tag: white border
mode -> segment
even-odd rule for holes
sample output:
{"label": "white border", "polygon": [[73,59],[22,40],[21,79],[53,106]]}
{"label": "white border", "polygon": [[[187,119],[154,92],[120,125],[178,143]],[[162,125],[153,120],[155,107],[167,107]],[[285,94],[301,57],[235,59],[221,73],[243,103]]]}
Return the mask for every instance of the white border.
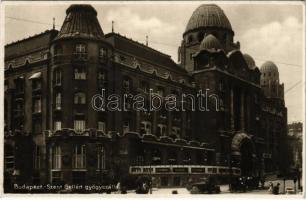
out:
{"label": "white border", "polygon": [[[142,4],[146,5],[155,4],[169,4],[173,5],[174,3],[179,5],[190,4],[213,3],[221,5],[228,4],[263,4],[261,5],[273,4],[301,5],[303,8],[303,26],[304,30],[303,41],[304,46],[303,51],[304,56],[303,59],[304,65],[305,63],[305,11],[305,3],[302,1],[140,1],[109,1],[105,2],[97,1],[56,1],[52,2],[40,1],[6,1],[0,3],[0,42],[1,46],[0,51],[0,63],[2,63],[0,70],[0,80],[2,84],[0,84],[0,91],[4,91],[4,45],[5,22],[4,18],[5,14],[5,5],[46,5],[53,4],[60,5],[81,4],[81,3],[94,5],[117,4]],[[256,194],[255,195],[242,193],[240,194],[216,195],[196,195],[186,196],[178,194],[179,195],[171,195],[173,194],[165,195],[164,194],[158,195],[154,194],[154,196],[146,195],[130,195],[98,194],[3,194],[3,176],[4,175],[0,175],[0,195],[6,199],[17,199],[22,198],[29,199],[45,197],[49,199],[67,198],[86,199],[98,198],[121,199],[157,199],[164,200],[165,198],[194,199],[204,199],[202,198],[211,199],[242,199],[246,198],[259,199],[298,199],[305,198],[305,188],[306,184],[305,173],[305,159],[303,159],[303,171],[302,175],[303,195],[282,195],[274,196],[276,195]],[[4,100],[4,92],[0,92],[0,110],[2,111],[0,117],[1,130],[0,145],[1,146],[0,151],[1,162],[0,169],[1,173],[3,174],[3,165],[4,161],[3,150],[4,145],[3,144],[4,135],[3,124],[4,116],[3,112]],[[303,120],[303,157],[305,157],[306,150],[305,145],[305,119],[306,115],[305,108],[306,103],[305,94],[306,93],[305,86],[305,64],[303,67],[303,89],[304,93],[302,98],[304,103],[303,106],[304,113]]]}

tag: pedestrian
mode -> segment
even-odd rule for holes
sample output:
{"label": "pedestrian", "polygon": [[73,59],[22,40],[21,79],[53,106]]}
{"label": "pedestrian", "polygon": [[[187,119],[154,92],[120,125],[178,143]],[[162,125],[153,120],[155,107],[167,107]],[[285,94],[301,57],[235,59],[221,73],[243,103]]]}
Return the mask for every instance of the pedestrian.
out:
{"label": "pedestrian", "polygon": [[118,193],[120,194],[121,192],[121,185],[119,181],[116,186],[117,192]]}
{"label": "pedestrian", "polygon": [[279,189],[280,183],[276,183],[278,184],[273,188],[273,193],[274,195],[278,195],[279,193]]}
{"label": "pedestrian", "polygon": [[271,182],[270,181],[269,186],[268,192],[272,193],[273,191],[273,183]]}

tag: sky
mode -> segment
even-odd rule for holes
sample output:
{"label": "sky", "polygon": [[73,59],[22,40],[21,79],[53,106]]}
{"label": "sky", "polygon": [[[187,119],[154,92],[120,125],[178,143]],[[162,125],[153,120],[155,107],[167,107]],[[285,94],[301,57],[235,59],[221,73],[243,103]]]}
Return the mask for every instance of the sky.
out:
{"label": "sky", "polygon": [[[288,109],[288,122],[303,121],[304,109],[303,95],[304,73],[304,32],[303,3],[299,2],[287,4],[265,3],[245,3],[216,2],[224,11],[230,22],[235,33],[234,40],[240,42],[242,53],[246,53],[252,56],[259,68],[266,60],[271,60],[278,66],[280,75],[280,82],[285,83],[285,103]],[[193,11],[204,2],[194,1],[196,2],[143,2],[115,3],[117,2],[93,4],[98,13],[98,19],[105,34],[111,32],[111,22],[114,21],[114,31],[134,40],[144,43],[147,34],[149,38],[149,46],[170,55],[174,61],[177,61],[177,51],[182,39],[182,35],[191,16]],[[48,29],[52,29],[53,17],[55,18],[56,29],[60,29],[66,15],[65,11],[69,6],[69,4],[57,3],[38,3],[33,2],[14,5],[5,5],[5,43],[7,44],[42,32]]]}

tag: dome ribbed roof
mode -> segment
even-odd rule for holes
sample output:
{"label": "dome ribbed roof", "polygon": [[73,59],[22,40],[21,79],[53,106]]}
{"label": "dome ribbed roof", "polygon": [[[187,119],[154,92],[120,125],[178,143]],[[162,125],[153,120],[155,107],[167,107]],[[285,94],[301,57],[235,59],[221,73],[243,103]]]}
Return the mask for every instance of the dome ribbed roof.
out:
{"label": "dome ribbed roof", "polygon": [[278,83],[279,81],[279,74],[277,66],[272,62],[271,61],[267,61],[262,65],[260,69],[261,75],[261,85],[266,85],[270,83]]}
{"label": "dome ribbed roof", "polygon": [[245,54],[243,55],[246,62],[249,68],[249,69],[253,69],[257,67],[256,66],[254,59],[250,56],[251,55]]}
{"label": "dome ribbed roof", "polygon": [[95,9],[90,5],[78,4],[74,4],[76,5],[71,5],[66,11],[66,17],[59,33],[56,39],[65,38],[71,38],[78,37],[76,38],[96,39],[100,39],[104,38],[104,34],[98,21],[97,17],[97,13]]}
{"label": "dome ribbed roof", "polygon": [[222,47],[218,39],[214,36],[210,34],[208,36],[204,37],[204,38],[201,43],[200,46],[200,50],[215,50],[222,49]]}
{"label": "dome ribbed roof", "polygon": [[278,73],[278,68],[274,63],[270,61],[266,61],[261,67],[260,70],[262,73],[267,72],[276,73],[274,72]]}
{"label": "dome ribbed roof", "polygon": [[185,33],[186,32],[199,28],[206,27],[213,27],[224,28],[232,31],[232,28],[230,23],[227,17],[224,13],[222,9],[218,6],[214,4],[204,4],[200,6],[193,12],[193,13],[186,27]]}

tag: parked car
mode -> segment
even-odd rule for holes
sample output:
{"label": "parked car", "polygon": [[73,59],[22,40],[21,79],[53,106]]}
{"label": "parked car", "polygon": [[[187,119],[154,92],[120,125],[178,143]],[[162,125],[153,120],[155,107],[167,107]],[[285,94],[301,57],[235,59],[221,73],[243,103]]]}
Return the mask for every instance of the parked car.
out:
{"label": "parked car", "polygon": [[216,185],[212,182],[208,181],[202,181],[200,182],[194,183],[190,185],[190,194],[219,194],[221,192],[220,187],[221,186]]}

